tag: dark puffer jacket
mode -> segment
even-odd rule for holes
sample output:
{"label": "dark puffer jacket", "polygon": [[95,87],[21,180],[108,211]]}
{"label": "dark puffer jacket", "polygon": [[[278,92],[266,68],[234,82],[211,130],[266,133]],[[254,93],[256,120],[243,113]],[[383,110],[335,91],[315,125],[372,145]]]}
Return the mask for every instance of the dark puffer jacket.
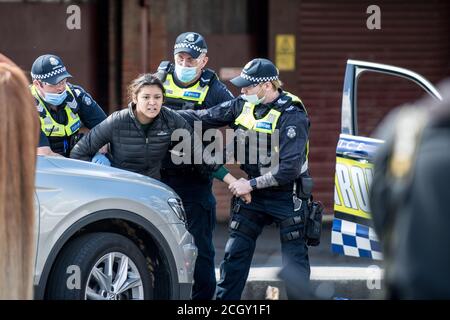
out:
{"label": "dark puffer jacket", "polygon": [[[103,145],[110,143],[110,151],[112,158],[111,165],[115,167],[142,174],[153,178],[160,179],[160,171],[161,163],[170,148],[172,147],[171,136],[174,130],[179,129],[184,129],[190,132],[192,138],[193,129],[179,114],[165,107],[162,107],[160,113],[152,122],[146,134],[137,120],[134,113],[135,105],[130,104],[128,108],[120,111],[115,112],[85,135],[71,151],[71,158],[89,161]],[[206,174],[218,168],[218,166],[202,166],[197,168],[202,174]],[[201,148],[195,148],[194,152],[202,152]],[[173,142],[174,145],[179,142]]]}

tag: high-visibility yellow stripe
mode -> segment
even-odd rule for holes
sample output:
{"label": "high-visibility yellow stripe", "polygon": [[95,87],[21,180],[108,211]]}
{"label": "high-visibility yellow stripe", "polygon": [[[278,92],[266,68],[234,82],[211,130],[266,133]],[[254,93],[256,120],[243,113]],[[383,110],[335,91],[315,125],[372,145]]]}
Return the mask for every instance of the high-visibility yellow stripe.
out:
{"label": "high-visibility yellow stripe", "polygon": [[202,104],[205,99],[209,89],[209,85],[202,87],[199,80],[195,85],[188,88],[181,88],[176,85],[173,79],[172,74],[168,73],[166,79],[163,85],[166,91],[165,95],[169,98],[179,99],[193,101],[197,102],[198,104]]}

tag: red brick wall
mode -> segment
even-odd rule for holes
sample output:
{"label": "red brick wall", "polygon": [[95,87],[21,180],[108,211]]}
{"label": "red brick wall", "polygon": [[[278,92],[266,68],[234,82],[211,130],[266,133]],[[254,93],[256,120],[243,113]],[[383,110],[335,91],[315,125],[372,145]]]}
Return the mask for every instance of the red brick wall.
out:
{"label": "red brick wall", "polygon": [[122,47],[122,100],[124,107],[128,101],[127,98],[127,87],[133,79],[134,79],[142,72],[141,65],[141,22],[140,18],[141,14],[140,9],[139,0],[128,0],[123,3],[122,22],[122,38],[123,40]]}
{"label": "red brick wall", "polygon": [[68,70],[73,76],[71,82],[81,85],[95,97],[97,95],[96,60],[97,49],[96,42],[97,31],[95,22],[97,6],[91,2],[78,4],[81,12],[81,29],[69,30],[65,24],[69,16],[66,11],[69,4],[65,3],[19,2],[0,2],[0,51],[9,57],[25,70],[28,76],[33,62],[38,56],[49,53],[55,54],[61,57]]}
{"label": "red brick wall", "polygon": [[169,35],[169,30],[167,30],[167,19],[169,19],[167,15],[167,1],[157,0],[151,0],[150,3],[150,50],[150,71],[155,72],[161,61],[171,59],[171,55],[168,55],[168,48],[174,47],[172,42],[176,39],[171,39]]}

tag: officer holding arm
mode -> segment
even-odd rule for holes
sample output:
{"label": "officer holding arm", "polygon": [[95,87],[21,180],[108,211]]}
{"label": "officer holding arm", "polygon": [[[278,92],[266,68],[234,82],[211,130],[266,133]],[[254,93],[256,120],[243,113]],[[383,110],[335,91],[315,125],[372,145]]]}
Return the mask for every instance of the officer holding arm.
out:
{"label": "officer holding arm", "polygon": [[[40,118],[41,128],[39,144],[37,151],[39,155],[48,155],[69,157],[70,152],[73,147],[80,138],[80,129],[83,125],[90,129],[106,119],[106,114],[86,91],[82,87],[68,83],[67,80],[71,76],[66,69],[60,57],[49,54],[38,57],[34,62],[31,69],[31,76],[34,82],[30,85],[31,92],[35,99]],[[99,154],[92,160],[106,165],[109,160],[104,156]]]}
{"label": "officer holding arm", "polygon": [[[283,271],[288,272],[295,270],[296,276],[286,283],[288,296],[293,297],[292,292],[298,297],[297,288],[302,288],[306,293],[309,283],[310,269],[307,246],[303,236],[306,202],[297,196],[297,192],[302,186],[298,184],[302,177],[308,177],[308,146],[309,120],[304,106],[299,98],[281,89],[281,83],[278,76],[278,71],[272,62],[266,59],[254,59],[245,66],[240,76],[230,81],[235,85],[241,88],[242,96],[209,109],[195,112],[189,111],[182,112],[190,122],[201,120],[205,127],[219,127],[227,125],[235,130],[236,144],[244,144],[246,152],[245,162],[241,163],[241,167],[248,175],[248,179],[241,179],[229,185],[230,190],[236,197],[251,191],[252,201],[248,205],[239,199],[234,204],[230,228],[230,235],[225,250],[225,255],[220,268],[221,276],[217,290],[217,299],[232,300],[240,299],[249,271],[256,241],[264,226],[273,222],[280,224],[280,234],[284,267]],[[252,163],[249,154],[255,147],[247,136],[254,133],[260,137],[265,136],[270,145],[265,154],[272,160],[269,167],[264,156],[258,147],[257,163]]]}
{"label": "officer holding arm", "polygon": [[[169,154],[163,162],[161,173],[162,181],[174,189],[181,198],[187,215],[187,226],[189,231],[193,236],[198,249],[198,256],[196,261],[192,299],[197,300],[208,300],[213,298],[216,286],[214,259],[215,252],[212,240],[212,235],[216,220],[216,201],[212,191],[213,181],[212,175],[206,177],[201,175],[193,165],[174,165]],[[165,106],[174,110],[195,110],[206,109],[232,99],[233,95],[219,79],[214,71],[205,67],[208,61],[206,41],[203,36],[195,32],[184,32],[177,37],[174,46],[174,63],[167,61],[162,61],[158,69],[158,77],[162,80],[165,90]],[[225,168],[222,168],[219,179],[230,176]]]}

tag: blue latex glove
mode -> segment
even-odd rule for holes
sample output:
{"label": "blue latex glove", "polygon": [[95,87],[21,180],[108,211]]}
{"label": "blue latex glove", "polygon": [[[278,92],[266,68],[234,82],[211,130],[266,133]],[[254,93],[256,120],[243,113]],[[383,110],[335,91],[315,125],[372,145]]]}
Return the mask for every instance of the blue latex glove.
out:
{"label": "blue latex glove", "polygon": [[92,158],[91,162],[96,163],[101,165],[110,166],[111,166],[111,164],[109,160],[105,155],[98,152],[97,152],[95,156]]}

